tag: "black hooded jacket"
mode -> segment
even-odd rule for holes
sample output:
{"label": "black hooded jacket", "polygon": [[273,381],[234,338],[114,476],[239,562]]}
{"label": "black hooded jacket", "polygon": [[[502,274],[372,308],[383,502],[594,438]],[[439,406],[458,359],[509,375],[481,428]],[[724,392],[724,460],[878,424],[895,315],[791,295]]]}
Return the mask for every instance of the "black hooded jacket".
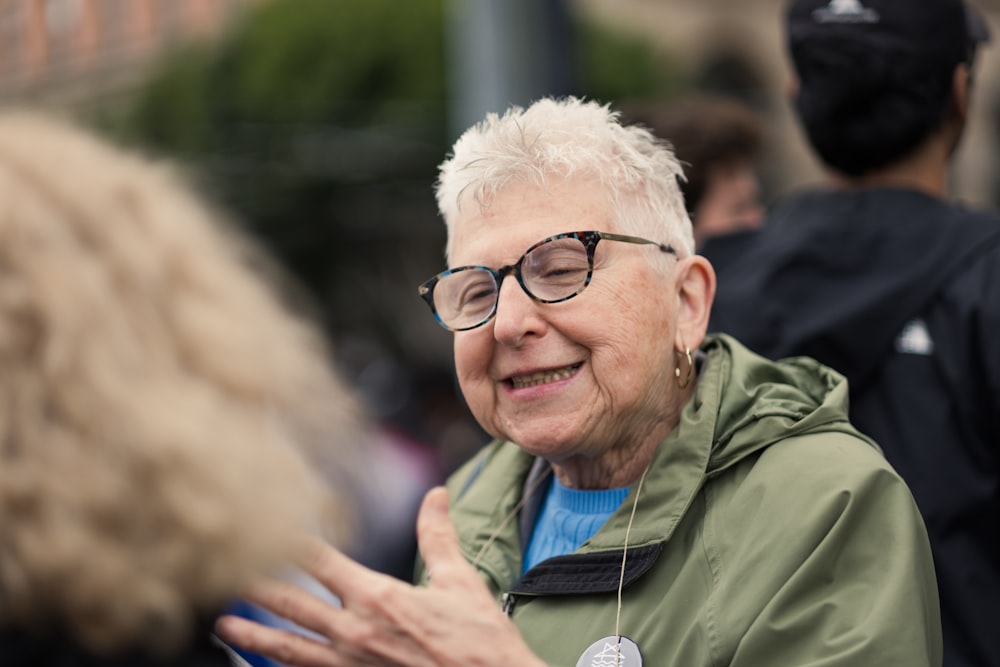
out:
{"label": "black hooded jacket", "polygon": [[711,330],[729,332],[752,349],[773,359],[806,354],[842,372],[850,381],[851,421],[880,444],[890,462],[908,483],[924,517],[933,548],[941,598],[946,667],[1000,666],[1000,514],[1000,216],[971,211],[914,191],[873,189],[857,191],[809,191],[790,198],[770,211],[766,226],[757,233],[709,240],[702,252],[718,270],[718,291],[712,313]]}

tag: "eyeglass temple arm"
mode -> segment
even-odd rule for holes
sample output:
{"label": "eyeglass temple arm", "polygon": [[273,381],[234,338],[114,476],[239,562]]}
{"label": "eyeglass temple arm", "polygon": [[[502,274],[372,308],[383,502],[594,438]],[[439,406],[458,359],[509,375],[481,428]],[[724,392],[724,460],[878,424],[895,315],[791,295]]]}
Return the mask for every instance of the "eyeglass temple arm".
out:
{"label": "eyeglass temple arm", "polygon": [[655,245],[662,251],[677,256],[677,251],[673,246],[659,242],[635,236],[617,234],[605,232],[600,232],[600,238],[610,240],[639,244],[644,244]]}

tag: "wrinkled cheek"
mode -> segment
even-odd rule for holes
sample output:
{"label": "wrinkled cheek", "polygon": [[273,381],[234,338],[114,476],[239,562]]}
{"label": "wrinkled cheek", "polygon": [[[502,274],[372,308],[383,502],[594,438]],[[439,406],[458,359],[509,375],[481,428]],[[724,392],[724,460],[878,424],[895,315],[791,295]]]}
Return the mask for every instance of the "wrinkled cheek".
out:
{"label": "wrinkled cheek", "polygon": [[473,393],[481,391],[481,386],[486,378],[490,359],[489,352],[483,345],[478,343],[478,332],[460,332],[456,334],[453,350],[456,374],[460,387],[467,401],[471,402]]}
{"label": "wrinkled cheek", "polygon": [[455,333],[455,371],[462,394],[472,413],[483,428],[492,433],[494,427],[490,422],[494,420],[497,407],[497,393],[501,389],[489,378],[489,370],[493,352],[492,339],[489,334],[488,327],[483,327],[472,331]]}
{"label": "wrinkled cheek", "polygon": [[456,354],[456,374],[460,390],[470,411],[482,428],[492,435],[496,435],[497,427],[495,423],[497,404],[497,388],[482,371],[467,367]]}
{"label": "wrinkled cheek", "polygon": [[481,374],[479,377],[470,373],[460,365],[456,365],[456,372],[459,388],[471,411],[478,416],[479,413],[487,398]]}
{"label": "wrinkled cheek", "polygon": [[481,385],[469,390],[466,394],[466,400],[473,415],[482,428],[494,437],[498,436],[501,429],[498,423],[499,416],[497,409],[497,402],[495,392],[488,390]]}

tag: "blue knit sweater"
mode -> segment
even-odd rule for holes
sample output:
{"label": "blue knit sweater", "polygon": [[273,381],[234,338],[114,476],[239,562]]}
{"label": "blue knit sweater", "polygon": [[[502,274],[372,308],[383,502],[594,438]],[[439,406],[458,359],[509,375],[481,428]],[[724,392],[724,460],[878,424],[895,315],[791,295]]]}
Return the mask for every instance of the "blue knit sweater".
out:
{"label": "blue knit sweater", "polygon": [[627,496],[630,487],[601,490],[578,490],[563,486],[554,475],[540,511],[525,553],[522,572],[526,572],[535,565],[548,558],[571,553],[596,533]]}

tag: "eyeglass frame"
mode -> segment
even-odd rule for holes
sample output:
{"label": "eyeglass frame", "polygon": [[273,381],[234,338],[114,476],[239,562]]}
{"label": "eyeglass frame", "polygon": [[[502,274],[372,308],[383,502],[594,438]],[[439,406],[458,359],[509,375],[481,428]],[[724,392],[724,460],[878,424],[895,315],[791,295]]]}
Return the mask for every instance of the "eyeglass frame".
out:
{"label": "eyeglass frame", "polygon": [[[591,230],[585,231],[566,232],[547,237],[531,245],[515,263],[503,266],[496,269],[481,265],[466,265],[445,270],[420,284],[418,288],[418,294],[429,306],[438,324],[448,331],[455,332],[471,330],[487,324],[497,314],[501,286],[504,279],[513,273],[522,290],[535,302],[547,304],[564,302],[580,294],[591,282],[593,272],[594,256],[597,245],[602,239],[636,244],[657,246],[662,252],[678,256],[676,249],[671,245],[639,237]],[[525,284],[521,271],[521,267],[526,257],[535,249],[550,242],[569,237],[574,237],[584,245],[588,261],[588,271],[583,284],[574,293],[555,299],[543,299],[533,294]],[[483,320],[470,326],[455,328],[443,322],[434,303],[433,292],[438,282],[447,276],[467,270],[481,270],[491,274],[496,284],[496,296],[493,306]]]}

